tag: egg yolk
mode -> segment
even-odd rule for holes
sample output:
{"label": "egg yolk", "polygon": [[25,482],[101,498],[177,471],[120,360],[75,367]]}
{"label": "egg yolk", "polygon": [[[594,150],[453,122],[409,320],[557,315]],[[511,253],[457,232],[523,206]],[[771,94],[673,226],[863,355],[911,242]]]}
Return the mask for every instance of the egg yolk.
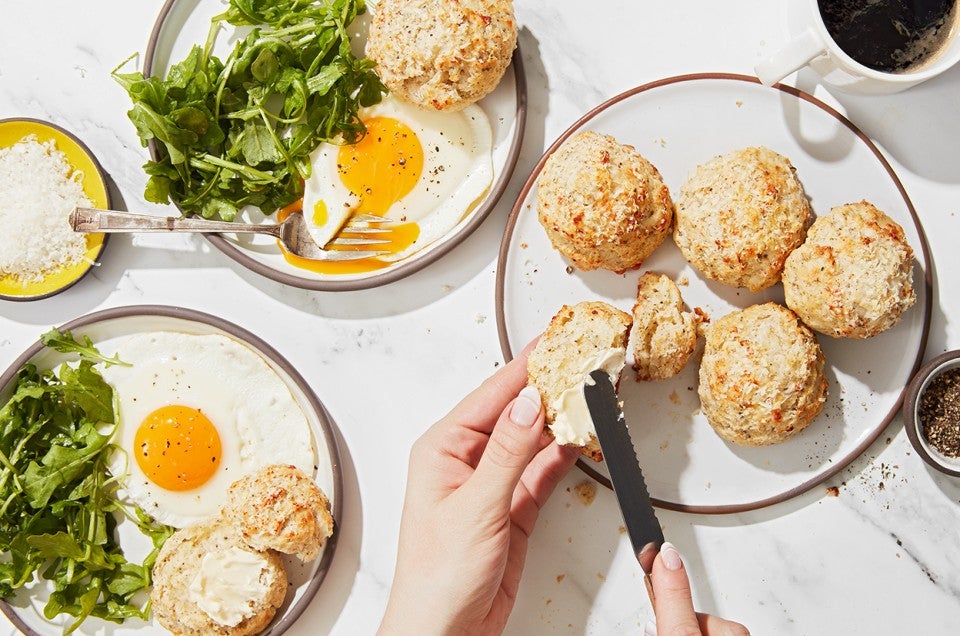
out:
{"label": "egg yolk", "polygon": [[[358,143],[342,146],[337,154],[337,169],[342,183],[359,199],[355,213],[384,216],[394,204],[412,191],[422,176],[424,161],[423,148],[415,132],[401,121],[388,117],[374,117],[364,121],[367,133]],[[284,252],[284,258],[295,266],[325,274],[348,274],[372,271],[388,266],[389,262],[376,258],[342,261],[316,261],[295,256]],[[376,245],[373,249],[394,254],[406,249],[415,242],[420,232],[419,226],[413,222],[390,225],[387,232],[376,237],[387,242]],[[328,211],[325,201],[316,201],[313,210],[303,210],[316,226],[327,223]],[[278,221],[283,221],[295,207],[289,206],[278,212]],[[363,238],[363,234],[356,234],[345,231],[338,236],[346,238]],[[368,246],[338,247],[331,249],[368,250]],[[301,201],[293,204],[298,208],[303,206]]]}
{"label": "egg yolk", "polygon": [[210,420],[197,409],[180,405],[171,405],[157,409],[147,416],[136,431],[134,442],[137,463],[146,476],[156,485],[169,491],[184,491],[196,488],[207,482],[218,469],[221,459],[221,442],[219,434]]}
{"label": "egg yolk", "polygon": [[359,199],[358,212],[384,216],[392,205],[410,192],[420,179],[423,169],[424,159],[422,146],[414,131],[405,124],[393,118],[385,117],[374,117],[364,121],[368,133],[357,143],[343,146],[339,149],[337,167],[343,184]]}

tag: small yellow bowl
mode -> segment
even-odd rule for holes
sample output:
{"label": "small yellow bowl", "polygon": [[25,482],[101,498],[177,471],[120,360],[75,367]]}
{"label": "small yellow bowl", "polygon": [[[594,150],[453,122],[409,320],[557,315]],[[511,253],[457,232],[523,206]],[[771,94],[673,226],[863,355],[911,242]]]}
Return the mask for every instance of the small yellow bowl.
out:
{"label": "small yellow bowl", "polygon": [[[108,208],[112,207],[105,174],[96,159],[85,145],[71,133],[53,124],[39,120],[26,118],[0,119],[0,148],[10,147],[29,135],[35,135],[40,143],[54,141],[58,150],[62,151],[72,167],[83,174],[83,190],[95,207]],[[106,244],[106,234],[86,234],[87,248],[83,259],[75,265],[50,273],[40,281],[27,284],[13,276],[0,276],[0,299],[19,301],[37,300],[51,296],[68,288],[80,280],[97,262]]]}

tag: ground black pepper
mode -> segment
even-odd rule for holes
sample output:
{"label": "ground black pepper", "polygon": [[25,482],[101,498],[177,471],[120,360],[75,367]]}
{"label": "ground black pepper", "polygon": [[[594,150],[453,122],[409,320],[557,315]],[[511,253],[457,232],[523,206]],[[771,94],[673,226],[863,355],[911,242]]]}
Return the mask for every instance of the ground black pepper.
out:
{"label": "ground black pepper", "polygon": [[920,399],[918,413],[923,435],[932,446],[943,455],[950,457],[960,457],[960,368],[954,368],[941,373],[931,380]]}

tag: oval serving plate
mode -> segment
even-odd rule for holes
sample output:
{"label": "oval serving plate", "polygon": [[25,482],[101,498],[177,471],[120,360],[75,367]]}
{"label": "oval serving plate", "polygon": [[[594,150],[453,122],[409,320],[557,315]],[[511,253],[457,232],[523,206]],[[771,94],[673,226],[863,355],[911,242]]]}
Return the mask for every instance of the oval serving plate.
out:
{"label": "oval serving plate", "polygon": [[[620,386],[626,417],[655,506],[694,513],[729,513],[760,508],[792,498],[835,475],[877,439],[900,408],[906,384],[921,362],[929,327],[932,300],[929,249],[915,210],[894,171],[870,139],[841,114],[812,96],[790,87],[767,88],[751,77],[726,74],[696,74],[663,79],[629,90],[592,109],[560,136],[534,168],[509,217],[499,255],[496,285],[497,321],[503,355],[507,359],[543,330],[560,306],[586,300],[604,300],[629,313],[635,301],[638,276],[644,269],[665,273],[678,282],[687,307],[699,307],[714,320],[736,309],[767,301],[784,302],[781,284],[757,293],[708,281],[688,264],[670,238],[636,270],[620,276],[608,271],[581,272],[572,268],[551,245],[536,216],[536,180],[550,154],[572,134],[585,129],[611,134],[621,142],[632,145],[658,168],[673,196],[697,165],[736,148],[763,145],[790,158],[817,214],[838,205],[867,198],[901,225],[915,253],[914,284],[918,300],[894,328],[867,340],[836,339],[816,334],[826,357],[830,393],[823,412],[808,428],[784,443],[762,448],[738,447],[717,437],[699,410],[697,373],[704,340],[681,374],[659,382],[635,382],[629,359]],[[579,466],[603,485],[610,486],[606,465],[581,459]]]}
{"label": "oval serving plate", "polygon": [[[35,135],[40,143],[53,141],[57,149],[64,153],[73,169],[83,174],[83,191],[95,207],[111,208],[111,198],[104,171],[87,146],[70,132],[52,123],[30,118],[11,118],[0,120],[0,148],[10,147],[29,135]],[[107,235],[103,234],[86,234],[87,248],[83,260],[75,265],[50,273],[40,282],[25,284],[12,276],[0,277],[0,298],[15,301],[29,301],[42,299],[60,293],[78,282],[97,264],[106,244]]]}
{"label": "oval serving plate", "polygon": [[[514,52],[511,64],[496,90],[478,103],[488,116],[493,132],[493,182],[481,201],[448,233],[423,249],[386,267],[362,274],[322,274],[294,266],[286,261],[275,241],[262,237],[238,237],[222,234],[204,235],[214,246],[241,265],[272,280],[299,288],[328,291],[346,291],[377,287],[405,277],[429,265],[453,249],[474,232],[495,207],[507,186],[519,155],[526,119],[526,84],[519,46]],[[144,75],[164,73],[170,64],[183,59],[193,44],[203,43],[207,36],[211,17],[223,11],[223,5],[215,0],[166,0],[159,14],[148,43],[143,66]],[[243,214],[249,222],[274,223],[273,217],[264,218],[260,212],[246,210]],[[360,16],[349,31],[365,31],[367,16]],[[157,159],[155,147],[150,145],[151,158]],[[222,34],[221,40],[228,40],[227,34]]]}
{"label": "oval serving plate", "polygon": [[[318,590],[330,567],[341,529],[343,488],[340,458],[335,424],[308,383],[281,354],[253,333],[218,317],[192,310],[172,306],[142,305],[108,309],[83,316],[61,326],[76,335],[88,335],[102,353],[112,356],[119,342],[134,334],[156,331],[172,331],[197,335],[220,334],[239,342],[260,356],[286,385],[310,424],[317,464],[315,479],[330,501],[335,530],[318,559],[303,565],[294,557],[284,557],[284,565],[290,585],[286,598],[264,635],[279,635],[286,631],[304,611]],[[0,608],[19,630],[31,636],[57,636],[62,633],[62,624],[43,619],[44,597],[22,587],[13,598],[0,602]],[[44,347],[38,341],[25,351],[0,377],[0,401],[8,400],[18,370],[27,362],[34,362],[41,368],[51,368],[65,359],[64,355]],[[168,634],[156,623],[130,619],[120,626],[90,617],[81,626],[80,633],[145,634]],[[139,538],[138,531],[121,525],[119,540],[134,543]]]}

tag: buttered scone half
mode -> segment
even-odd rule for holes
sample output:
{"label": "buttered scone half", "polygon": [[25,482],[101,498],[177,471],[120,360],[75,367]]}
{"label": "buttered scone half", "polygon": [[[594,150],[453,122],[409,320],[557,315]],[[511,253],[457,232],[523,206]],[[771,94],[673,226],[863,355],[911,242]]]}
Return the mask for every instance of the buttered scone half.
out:
{"label": "buttered scone half", "polygon": [[592,131],[583,131],[567,139],[547,160],[537,180],[537,204],[538,218],[554,248],[581,270],[605,269],[620,273],[639,266],[669,235],[673,224],[674,207],[669,191],[657,169],[631,146],[619,143],[611,136]]}
{"label": "buttered scone half", "polygon": [[244,636],[261,632],[270,622],[285,598],[288,582],[280,557],[276,553],[257,551],[245,543],[233,526],[219,517],[178,530],[163,545],[153,569],[152,609],[155,617],[162,626],[174,634],[186,636],[202,636],[217,635]]}
{"label": "buttered scone half", "polygon": [[905,310],[915,304],[916,296],[913,284],[913,250],[906,240],[902,227],[868,201],[834,207],[828,214],[817,219],[809,230],[806,241],[787,258],[783,275],[785,302],[810,328],[834,337],[865,338],[876,335],[896,324]]}
{"label": "buttered scone half", "polygon": [[749,147],[718,156],[698,167],[681,187],[677,203],[674,239],[686,259],[697,269],[711,279],[737,287],[758,291],[779,282],[786,257],[802,243],[813,213],[794,168],[786,157],[764,147]]}
{"label": "buttered scone half", "polygon": [[827,396],[827,382],[824,371],[825,359],[814,334],[789,309],[772,302],[746,308],[724,316],[707,330],[705,349],[699,372],[699,394],[702,410],[711,426],[724,439],[742,446],[763,446],[782,442],[807,427],[821,411]]}
{"label": "buttered scone half", "polygon": [[584,382],[592,371],[602,369],[609,374],[615,386],[625,364],[628,336],[632,320],[630,315],[604,302],[590,301],[570,306],[564,305],[553,318],[528,359],[528,382],[538,390],[545,408],[547,429],[561,445],[582,447],[582,453],[596,461],[602,461],[602,455],[594,426],[588,410],[583,392]]}
{"label": "buttered scone half", "polygon": [[429,110],[456,111],[484,97],[496,88],[510,63],[517,41],[518,32],[512,0],[379,0],[374,7],[365,54],[376,62],[376,72],[389,90],[403,100]]}
{"label": "buttered scone half", "polygon": [[330,512],[329,500],[314,480],[294,466],[277,464],[268,466],[231,484],[223,514],[238,531],[246,543],[258,550],[272,550],[297,556],[302,562],[316,559],[334,530],[334,522]]}
{"label": "buttered scone half", "polygon": [[638,284],[637,300],[632,310],[633,324],[630,339],[634,360],[633,366],[638,381],[666,379],[675,375],[683,369],[697,345],[697,317],[691,312],[685,311],[682,296],[676,284],[666,275],[646,271],[640,278]]}

